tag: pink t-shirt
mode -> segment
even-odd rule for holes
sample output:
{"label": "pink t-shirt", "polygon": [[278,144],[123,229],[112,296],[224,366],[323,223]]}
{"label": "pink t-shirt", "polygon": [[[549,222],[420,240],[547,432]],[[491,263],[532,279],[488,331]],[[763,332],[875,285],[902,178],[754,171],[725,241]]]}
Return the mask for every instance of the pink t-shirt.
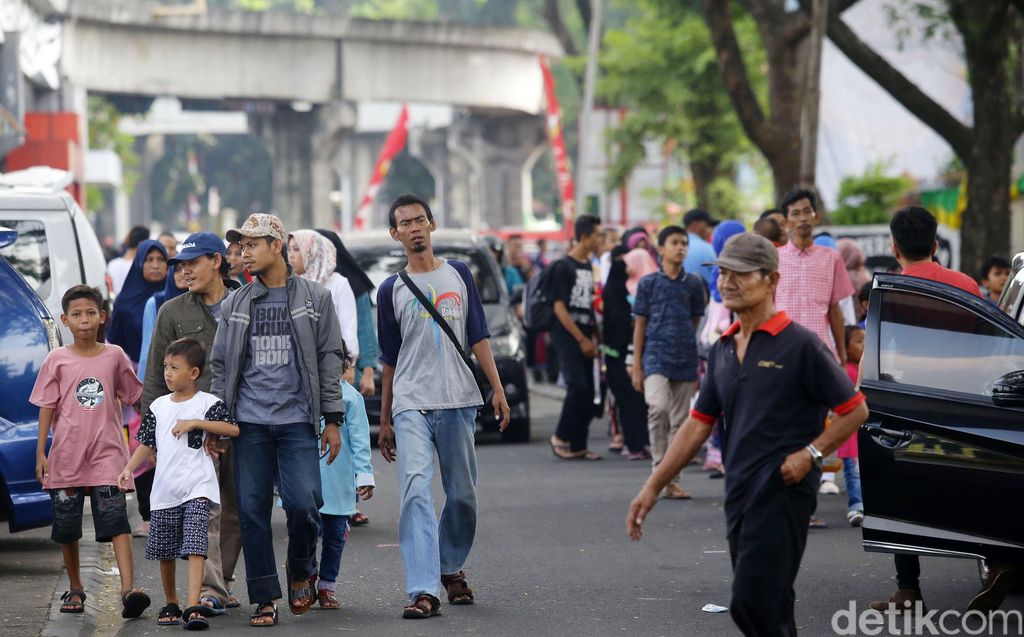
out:
{"label": "pink t-shirt", "polygon": [[[855,431],[850,437],[841,444],[837,451],[837,457],[842,459],[849,458],[858,458],[858,445],[857,432]],[[859,369],[858,363],[847,362],[845,366],[846,371],[852,383],[856,386]]]}
{"label": "pink t-shirt", "polygon": [[41,408],[51,408],[55,410],[52,426],[53,438],[48,457],[48,472],[44,478],[44,489],[114,485],[130,457],[122,423],[122,403],[132,405],[139,401],[143,386],[139,381],[126,354],[118,345],[106,344],[99,355],[92,357],[83,357],[64,347],[51,351],[43,363],[30,398],[31,403]]}

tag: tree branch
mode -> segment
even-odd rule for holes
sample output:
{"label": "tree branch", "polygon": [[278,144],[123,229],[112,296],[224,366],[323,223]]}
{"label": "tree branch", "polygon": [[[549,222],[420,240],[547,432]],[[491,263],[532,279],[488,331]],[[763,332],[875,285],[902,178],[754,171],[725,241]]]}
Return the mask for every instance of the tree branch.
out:
{"label": "tree branch", "polygon": [[765,116],[752,88],[732,24],[732,19],[729,8],[730,3],[719,0],[700,0],[701,10],[710,32],[712,41],[716,50],[718,64],[722,72],[725,86],[738,117],[748,137],[762,150],[770,144],[765,125]]}
{"label": "tree branch", "polygon": [[553,33],[557,38],[561,44],[567,56],[573,56],[578,55],[579,51],[561,16],[558,0],[546,0],[542,9],[543,15]]}
{"label": "tree branch", "polygon": [[[827,26],[827,35],[850,60],[884,89],[895,99],[945,140],[962,160],[970,155],[974,130],[960,121],[927,95],[905,76],[866,44],[846,25],[835,11],[830,11]],[[809,0],[800,0],[803,10],[809,11]]]}
{"label": "tree branch", "polygon": [[837,0],[835,10],[837,15],[841,15],[860,0]]}
{"label": "tree branch", "polygon": [[583,27],[584,34],[589,34],[589,30],[592,18],[592,8],[590,0],[576,0],[576,5],[579,12]]}

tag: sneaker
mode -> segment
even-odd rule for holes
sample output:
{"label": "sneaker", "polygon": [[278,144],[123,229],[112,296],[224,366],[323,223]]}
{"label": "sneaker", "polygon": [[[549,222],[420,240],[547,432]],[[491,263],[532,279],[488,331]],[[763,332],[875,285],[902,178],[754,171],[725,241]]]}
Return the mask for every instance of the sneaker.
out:
{"label": "sneaker", "polygon": [[968,611],[978,611],[985,613],[996,610],[1001,604],[1003,600],[1013,586],[1015,579],[1015,571],[1006,564],[993,564],[981,589],[971,601],[968,606]]}
{"label": "sneaker", "polygon": [[838,495],[840,491],[839,487],[835,483],[831,481],[824,481],[820,483],[819,494],[826,495]]}
{"label": "sneaker", "polygon": [[847,519],[849,523],[852,527],[860,527],[863,523],[864,515],[862,511],[854,510],[848,512]]}
{"label": "sneaker", "polygon": [[874,601],[869,604],[870,608],[880,612],[911,612],[915,611],[919,608],[921,613],[927,612],[920,590],[908,590],[898,589],[888,600],[882,601]]}

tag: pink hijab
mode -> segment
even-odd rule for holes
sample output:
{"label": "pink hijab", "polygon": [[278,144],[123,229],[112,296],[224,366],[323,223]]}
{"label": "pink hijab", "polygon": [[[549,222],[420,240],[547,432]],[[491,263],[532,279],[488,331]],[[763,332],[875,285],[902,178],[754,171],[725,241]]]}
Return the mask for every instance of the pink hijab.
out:
{"label": "pink hijab", "polygon": [[648,252],[642,248],[634,248],[623,257],[627,267],[628,277],[626,283],[627,290],[629,294],[635,296],[638,284],[640,279],[648,274],[658,271],[658,265]]}
{"label": "pink hijab", "polygon": [[299,276],[313,281],[321,285],[325,285],[335,271],[336,265],[336,249],[330,241],[316,231],[305,229],[295,231],[291,235],[296,241],[304,263],[305,271]]}
{"label": "pink hijab", "polygon": [[837,241],[837,247],[843,261],[848,272],[855,291],[858,292],[865,283],[871,281],[871,275],[865,266],[866,260],[864,255],[858,244],[852,239],[844,238]]}

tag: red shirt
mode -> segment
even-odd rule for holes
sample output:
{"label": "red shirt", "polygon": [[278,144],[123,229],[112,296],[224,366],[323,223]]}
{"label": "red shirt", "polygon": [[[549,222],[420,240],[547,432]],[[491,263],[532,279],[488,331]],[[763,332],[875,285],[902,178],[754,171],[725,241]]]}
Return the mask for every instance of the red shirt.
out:
{"label": "red shirt", "polygon": [[932,261],[915,264],[903,270],[903,275],[935,281],[956,287],[976,296],[981,297],[979,286],[972,278],[965,274],[945,267]]}

